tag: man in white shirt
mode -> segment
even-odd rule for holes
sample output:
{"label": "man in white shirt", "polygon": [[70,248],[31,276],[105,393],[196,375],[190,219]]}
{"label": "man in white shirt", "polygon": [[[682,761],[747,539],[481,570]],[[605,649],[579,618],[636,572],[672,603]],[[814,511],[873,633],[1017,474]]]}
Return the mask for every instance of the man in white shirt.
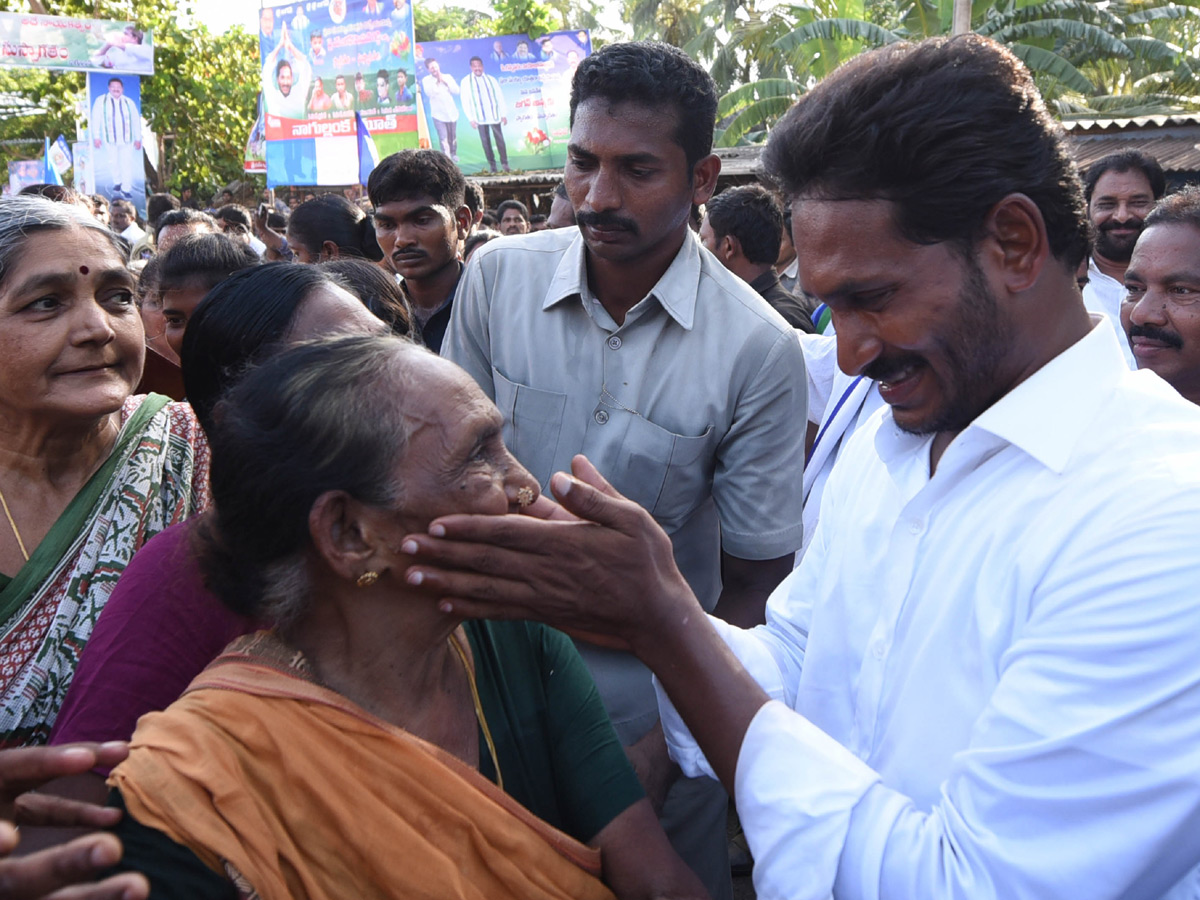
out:
{"label": "man in white shirt", "polygon": [[132,199],[135,186],[135,169],[141,158],[142,134],[140,113],[136,104],[128,97],[124,96],[124,86],[121,78],[115,76],[109,79],[107,92],[96,99],[93,105],[90,122],[90,128],[95,148],[100,151],[97,155],[97,170],[107,172],[112,182],[112,199]]}
{"label": "man in white shirt", "polygon": [[1121,320],[1139,367],[1154,371],[1191,402],[1200,404],[1200,190],[1193,186],[1163,198],[1145,220],[1145,227],[1135,246],[1125,277],[1126,296],[1121,308]]}
{"label": "man in white shirt", "polygon": [[765,626],[745,631],[703,616],[672,563],[669,544],[644,511],[612,494],[584,459],[550,482],[565,510],[542,503],[536,517],[444,517],[400,546],[416,560],[406,578],[427,588],[449,615],[534,618],[634,653],[656,673],[671,753],[688,774],[713,773],[733,792],[754,857],[759,897],[1065,900],[1196,896],[1200,840],[1200,656],[1197,652],[1200,507],[1200,412],[1156,377],[1127,370],[1109,322],[1090,319],[1073,281],[1088,249],[1082,189],[1065,146],[1028,72],[1011,52],[977,35],[872,50],[850,61],[806,94],[773,131],[762,161],[792,201],[802,285],[834,311],[842,371],[873,378],[887,405],[854,435],[829,479],[815,536],[801,565],[771,596]]}
{"label": "man in white shirt", "polygon": [[[1112,322],[1118,333],[1122,334],[1119,311],[1125,292],[1123,280],[1135,244],[1144,226],[1145,218],[1165,191],[1165,176],[1155,157],[1133,150],[1125,150],[1100,159],[1089,167],[1084,176],[1084,187],[1095,243],[1088,267],[1088,280],[1083,290],[1084,305],[1090,312],[1103,314]],[[1121,340],[1122,351],[1130,368],[1137,367],[1127,341]]]}
{"label": "man in white shirt", "polygon": [[457,147],[457,123],[459,115],[458,105],[453,97],[460,93],[459,86],[452,77],[442,74],[438,60],[430,58],[425,61],[428,74],[421,81],[422,90],[428,98],[430,110],[439,139],[439,149],[454,161],[458,162]]}
{"label": "man in white shirt", "polygon": [[312,67],[306,57],[296,49],[292,42],[288,25],[284,23],[279,44],[265,57],[262,75],[264,87],[264,103],[268,114],[300,120],[307,117],[306,103],[309,85],[312,78]]}
{"label": "man in white shirt", "polygon": [[470,59],[471,74],[463,78],[461,84],[461,95],[463,99],[463,109],[472,127],[477,129],[491,172],[496,173],[497,169],[492,143],[494,137],[502,168],[506,174],[509,170],[506,146],[502,126],[507,125],[506,102],[500,85],[496,78],[485,73],[481,57],[475,56]]}

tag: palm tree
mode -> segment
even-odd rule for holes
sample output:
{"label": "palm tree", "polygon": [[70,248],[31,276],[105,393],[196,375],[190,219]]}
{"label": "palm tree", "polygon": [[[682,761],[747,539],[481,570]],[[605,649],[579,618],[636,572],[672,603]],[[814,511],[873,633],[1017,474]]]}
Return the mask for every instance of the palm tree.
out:
{"label": "palm tree", "polygon": [[[971,16],[972,30],[1005,44],[1029,67],[1048,102],[1063,116],[1138,115],[1200,108],[1200,57],[1195,56],[1200,36],[1200,0],[1180,0],[1155,6],[1148,0],[1115,0],[1107,4],[1073,0],[975,0]],[[914,40],[950,32],[954,0],[915,0],[874,4],[868,16],[862,0],[816,0],[807,4],[775,7],[764,15],[743,14],[717,54],[753,61],[742,84],[723,95],[719,109],[725,126],[718,143],[727,146],[761,137],[796,98],[846,59],[866,49],[902,40]]]}

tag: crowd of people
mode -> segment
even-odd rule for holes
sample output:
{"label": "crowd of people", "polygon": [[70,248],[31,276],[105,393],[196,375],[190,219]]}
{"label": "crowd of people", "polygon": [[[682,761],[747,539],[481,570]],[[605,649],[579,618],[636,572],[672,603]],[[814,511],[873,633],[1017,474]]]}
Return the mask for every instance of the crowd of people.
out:
{"label": "crowd of people", "polygon": [[1189,551],[1200,513],[1200,186],[1173,190],[1155,159],[1127,149],[1079,170],[1025,67],[1000,44],[971,35],[889,46],[857,56],[801,98],[769,136],[762,182],[718,190],[717,95],[710,75],[679,50],[657,43],[609,43],[573,74],[568,163],[543,221],[514,199],[490,209],[450,156],[430,149],[397,152],[370,172],[365,208],[342,194],[201,210],[163,194],[150,198],[145,234],[126,200],[105,209],[65,189],[44,187],[0,202],[0,855],[0,895],[146,898],[442,897],[477,898],[732,897],[727,816],[733,798],[761,898],[1200,898],[1200,604],[1200,558]]}

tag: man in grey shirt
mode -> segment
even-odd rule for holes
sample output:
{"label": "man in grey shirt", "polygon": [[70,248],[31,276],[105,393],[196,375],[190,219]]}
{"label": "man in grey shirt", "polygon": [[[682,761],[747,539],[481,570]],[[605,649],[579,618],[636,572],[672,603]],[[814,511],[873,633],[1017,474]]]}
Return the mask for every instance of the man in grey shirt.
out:
{"label": "man in grey shirt", "polygon": [[[477,250],[463,275],[442,352],[470,372],[503,413],[506,444],[543,485],[577,453],[585,453],[618,489],[647,508],[671,536],[678,564],[706,608],[742,626],[761,622],[767,594],[792,568],[793,552],[801,545],[802,477],[806,412],[806,384],[802,354],[794,332],[766,302],[704,250],[687,225],[693,206],[711,197],[721,163],[711,150],[717,96],[709,74],[679,51],[664,44],[612,44],[582,62],[574,76],[565,185],[580,226],[495,241]],[[660,801],[671,777],[649,673],[629,655],[581,647],[608,709],[652,800]],[[730,894],[724,827],[725,796],[689,779],[671,784],[662,818],[673,843],[716,898]]]}

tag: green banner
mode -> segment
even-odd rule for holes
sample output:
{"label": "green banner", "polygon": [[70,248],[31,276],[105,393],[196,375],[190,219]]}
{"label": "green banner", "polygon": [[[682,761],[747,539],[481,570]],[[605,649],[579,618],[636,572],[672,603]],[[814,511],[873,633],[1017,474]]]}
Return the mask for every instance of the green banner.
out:
{"label": "green banner", "polygon": [[97,20],[15,13],[0,13],[0,66],[99,71],[145,75],[152,75],[154,71],[153,46],[151,32],[140,29],[133,22]]}

